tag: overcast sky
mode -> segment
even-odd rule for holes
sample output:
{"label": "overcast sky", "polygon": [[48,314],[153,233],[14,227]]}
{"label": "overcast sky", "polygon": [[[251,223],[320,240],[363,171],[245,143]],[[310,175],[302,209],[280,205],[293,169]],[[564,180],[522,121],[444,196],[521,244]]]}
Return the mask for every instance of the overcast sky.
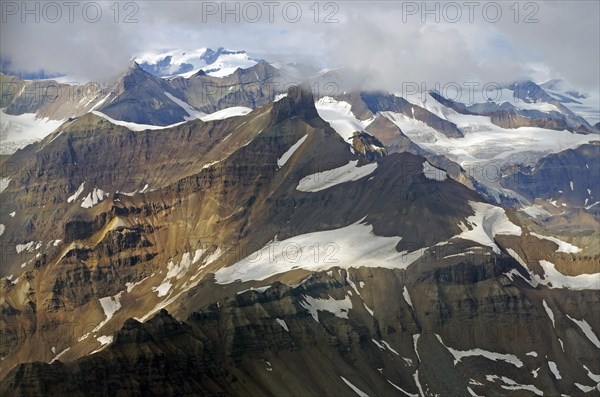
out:
{"label": "overcast sky", "polygon": [[401,82],[445,83],[451,81],[507,81],[528,77],[540,82],[553,78],[563,78],[584,91],[598,92],[600,56],[600,1],[540,1],[527,4],[521,1],[517,10],[511,1],[464,3],[428,2],[427,7],[433,13],[425,14],[421,2],[320,2],[317,16],[313,1],[291,3],[282,2],[228,3],[231,14],[226,14],[221,2],[181,1],[152,1],[118,2],[80,2],[71,9],[62,2],[29,2],[30,13],[23,9],[22,2],[2,1],[1,57],[11,61],[14,68],[23,71],[45,71],[62,73],[79,78],[106,81],[114,77],[127,66],[131,57],[144,52],[178,48],[188,50],[202,47],[244,49],[252,56],[273,60],[312,62],[320,67],[351,66],[357,80],[372,87],[397,88]]}

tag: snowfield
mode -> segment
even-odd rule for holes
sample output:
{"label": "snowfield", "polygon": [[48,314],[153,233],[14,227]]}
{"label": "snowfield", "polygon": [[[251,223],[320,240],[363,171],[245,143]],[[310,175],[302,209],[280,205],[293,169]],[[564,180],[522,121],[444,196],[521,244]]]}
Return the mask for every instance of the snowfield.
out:
{"label": "snowfield", "polygon": [[313,297],[303,295],[304,301],[299,302],[301,306],[308,310],[316,322],[319,322],[318,315],[318,311],[326,311],[331,313],[340,318],[348,319],[348,312],[352,307],[351,297],[347,296],[342,300],[337,300],[330,297],[327,299],[313,298]]}
{"label": "snowfield", "polygon": [[[381,112],[380,114],[386,117],[400,128],[404,134],[419,146],[436,154],[445,156],[462,166],[469,175],[492,190],[497,198],[501,194],[521,199],[513,192],[504,188],[499,184],[502,177],[501,169],[510,164],[520,163],[533,166],[540,159],[549,153],[555,153],[600,139],[599,134],[582,135],[572,133],[566,130],[560,131],[534,127],[523,127],[512,129],[505,129],[492,123],[490,117],[474,115],[464,115],[442,105],[428,94],[424,102],[410,97],[406,99],[427,109],[441,118],[456,124],[465,137],[459,138],[450,138],[432,128],[420,121],[402,114],[393,112]],[[549,104],[538,103],[528,104],[518,100],[519,106],[543,108],[546,112]]]}
{"label": "snowfield", "polygon": [[316,101],[315,106],[320,117],[329,123],[334,130],[343,138],[345,142],[351,143],[354,132],[359,131],[363,131],[374,119],[374,118],[362,121],[363,120],[358,120],[351,110],[351,105],[344,101],[338,101],[331,97],[326,96]]}
{"label": "snowfield", "polygon": [[0,154],[8,155],[13,153],[17,150],[42,139],[56,130],[66,120],[51,120],[48,118],[38,118],[35,113],[26,113],[19,115],[12,115],[6,114],[2,108],[0,111],[0,144]]}
{"label": "snowfield", "polygon": [[461,222],[459,226],[463,232],[455,237],[476,242],[492,248],[497,253],[501,253],[499,248],[495,243],[493,238],[497,235],[513,235],[520,236],[522,232],[521,228],[510,221],[507,216],[503,208],[494,206],[486,203],[473,202],[469,202],[476,214],[467,218],[468,225],[465,225]]}
{"label": "snowfield", "polygon": [[568,276],[561,273],[556,269],[554,264],[545,260],[540,260],[540,264],[544,271],[544,276],[542,277],[535,275],[535,279],[541,284],[547,285],[550,288],[565,288],[573,290],[600,290],[600,273],[588,274],[582,274],[575,276]]}
{"label": "snowfield", "polygon": [[359,167],[357,165],[359,160],[354,160],[341,167],[309,175],[301,179],[296,189],[303,192],[317,192],[334,186],[343,183],[358,180],[371,174],[377,169],[378,165],[377,163],[372,163]]}
{"label": "snowfield", "polygon": [[530,231],[530,235],[531,235],[540,239],[550,240],[558,245],[556,252],[569,253],[577,253],[581,251],[581,248],[580,248],[554,237],[546,236],[541,235]]}
{"label": "snowfield", "polygon": [[95,110],[90,113],[92,113],[107,120],[111,123],[117,125],[125,127],[132,131],[157,130],[169,128],[177,126],[186,122],[184,121],[166,126],[162,126],[142,124],[118,120],[114,119],[103,113]]}
{"label": "snowfield", "polygon": [[205,121],[221,120],[233,117],[239,116],[243,116],[251,112],[253,110],[250,108],[241,106],[232,107],[223,109],[213,113],[200,117],[201,120],[207,122]]}
{"label": "snowfield", "polygon": [[402,238],[376,236],[371,225],[356,223],[339,229],[305,234],[297,236],[281,241],[273,241],[258,251],[230,266],[219,269],[215,274],[215,281],[220,284],[227,284],[237,281],[263,280],[272,276],[299,268],[311,271],[323,271],[336,266],[345,269],[356,267],[367,267],[396,268],[405,269],[412,263],[420,258],[427,248],[423,248],[413,252],[397,252],[395,247]]}

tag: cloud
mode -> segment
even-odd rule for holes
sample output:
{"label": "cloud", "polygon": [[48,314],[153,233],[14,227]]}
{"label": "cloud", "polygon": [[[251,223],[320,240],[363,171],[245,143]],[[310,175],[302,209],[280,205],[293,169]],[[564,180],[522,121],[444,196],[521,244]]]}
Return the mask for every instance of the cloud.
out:
{"label": "cloud", "polygon": [[[275,6],[262,2],[229,3],[192,1],[119,2],[118,15],[112,2],[83,2],[75,11],[72,23],[64,6],[62,17],[54,24],[44,20],[54,16],[49,8],[43,15],[44,2],[40,2],[40,22],[36,23],[31,14],[22,22],[22,9],[13,15],[12,9],[6,10],[6,3],[22,6],[20,2],[3,2],[3,23],[0,29],[2,57],[10,60],[14,66],[24,71],[44,70],[103,81],[110,80],[125,68],[131,57],[142,52],[176,48],[223,47],[247,50],[251,55],[268,59],[309,62],[321,67],[349,66],[354,84],[374,88],[400,88],[403,82],[416,82],[428,84],[470,81],[507,81],[519,78],[564,78],[583,90],[597,90],[600,85],[598,74],[600,29],[598,20],[600,2],[538,1],[532,7],[520,2],[518,15],[508,2],[481,2],[472,10],[459,1],[454,9],[445,2],[428,2],[424,10],[422,2],[321,2],[316,10],[312,2],[280,2]],[[92,24],[93,12],[99,6],[103,16]],[[501,7],[501,18],[493,22],[495,4]],[[137,23],[124,23],[127,16],[137,19]],[[538,23],[524,23],[530,14]],[[462,13],[460,19],[453,24],[457,9]],[[324,23],[327,16],[336,23]],[[298,7],[302,16],[296,21]],[[87,15],[81,11],[87,6]]]}

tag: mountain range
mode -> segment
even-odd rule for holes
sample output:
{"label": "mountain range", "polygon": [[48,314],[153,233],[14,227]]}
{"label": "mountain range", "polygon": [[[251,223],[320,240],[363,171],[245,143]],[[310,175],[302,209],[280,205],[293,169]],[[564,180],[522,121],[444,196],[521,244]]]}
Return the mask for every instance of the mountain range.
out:
{"label": "mountain range", "polygon": [[[559,81],[507,83],[498,98],[469,103],[447,98],[438,91],[423,92],[418,99],[380,90],[340,89],[333,92],[313,89],[336,79],[339,71],[272,63],[222,48],[192,52],[170,51],[139,56],[107,89],[2,75],[2,129],[0,233],[3,255],[0,271],[0,394],[8,396],[195,396],[199,395],[456,396],[600,396],[600,212],[600,131],[586,106],[588,98]],[[311,71],[299,80],[299,69]]]}

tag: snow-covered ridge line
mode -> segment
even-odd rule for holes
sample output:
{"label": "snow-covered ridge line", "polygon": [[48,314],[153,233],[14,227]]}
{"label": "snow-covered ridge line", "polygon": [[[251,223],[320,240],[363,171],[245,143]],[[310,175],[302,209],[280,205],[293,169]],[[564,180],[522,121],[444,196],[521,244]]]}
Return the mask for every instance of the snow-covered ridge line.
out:
{"label": "snow-covered ridge line", "polygon": [[125,127],[133,131],[158,130],[170,128],[175,127],[184,123],[185,121],[165,126],[149,125],[145,124],[141,124],[130,122],[118,120],[114,119],[103,113],[99,111],[95,110],[91,112],[91,113],[103,118],[113,124]]}
{"label": "snow-covered ridge line", "polygon": [[347,296],[342,300],[338,300],[330,297],[327,299],[316,298],[309,296],[303,295],[304,301],[300,301],[300,305],[310,312],[315,321],[319,323],[318,314],[319,311],[326,311],[331,313],[340,318],[348,319],[348,312],[352,307],[351,297]]}
{"label": "snow-covered ridge line", "polygon": [[183,121],[165,126],[141,124],[114,119],[99,111],[95,110],[91,112],[91,113],[103,118],[113,124],[125,127],[132,131],[161,130],[176,127],[189,121],[199,119],[206,122],[208,121],[223,120],[231,117],[242,116],[249,113],[253,110],[250,108],[239,106],[227,108],[220,110],[210,114],[205,114],[199,111],[194,110],[190,105],[168,94],[171,99],[179,101],[180,103],[175,102],[186,111],[190,116]]}

